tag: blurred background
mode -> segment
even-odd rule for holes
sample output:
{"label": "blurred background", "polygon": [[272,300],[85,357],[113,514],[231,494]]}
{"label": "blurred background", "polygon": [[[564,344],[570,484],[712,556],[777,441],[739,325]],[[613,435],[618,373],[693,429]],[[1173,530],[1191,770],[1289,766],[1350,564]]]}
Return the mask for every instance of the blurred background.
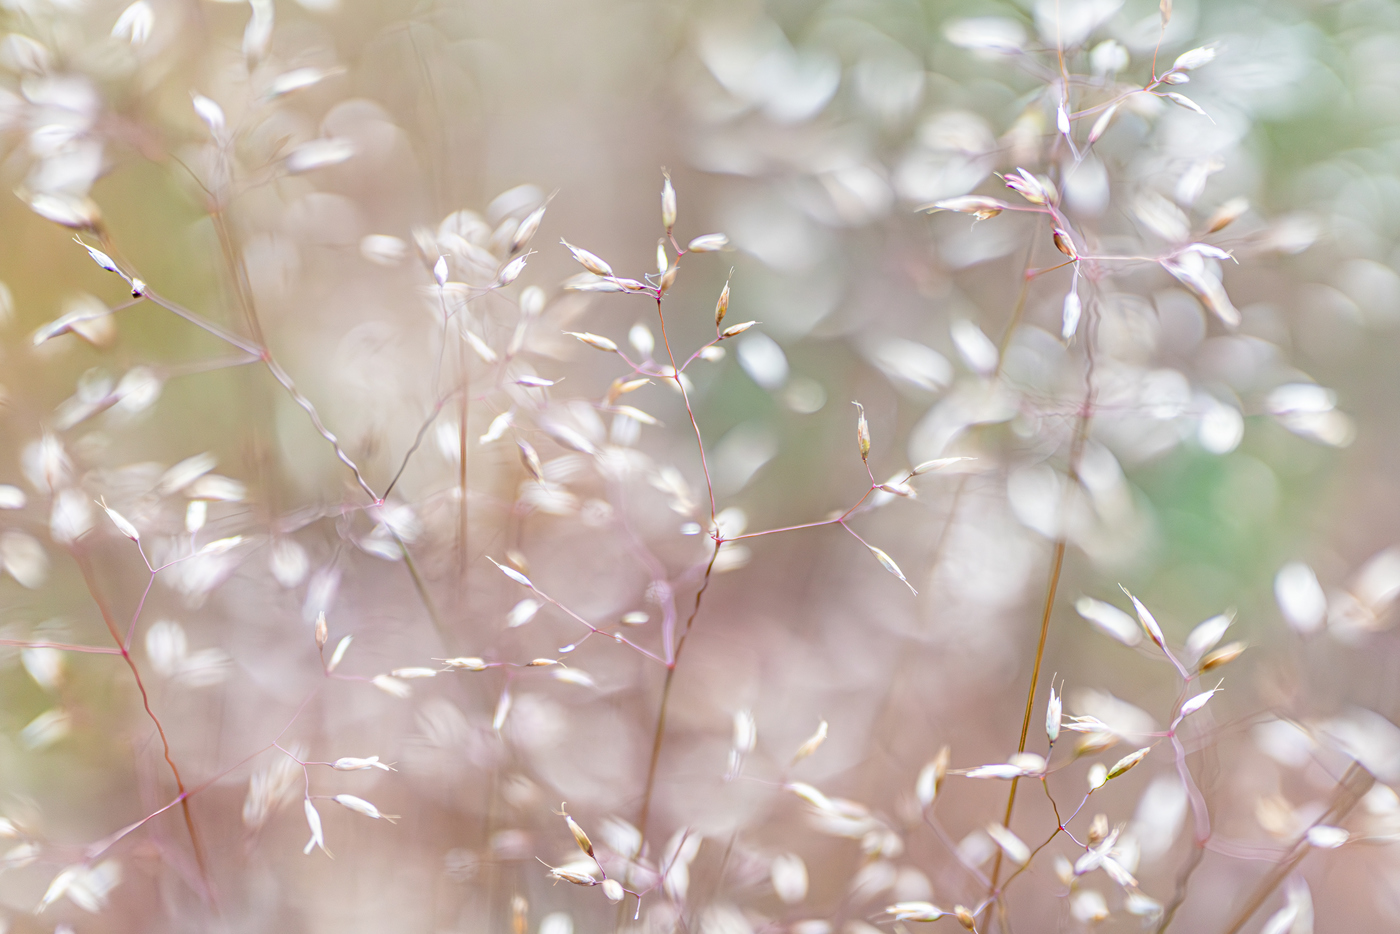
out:
{"label": "blurred background", "polygon": [[[1046,784],[1064,815],[1083,801],[1089,768],[1152,744],[1145,761],[1092,796],[1069,827],[1080,841],[1103,813],[1137,886],[1056,871],[1085,851],[1059,836],[979,919],[979,930],[1226,930],[1265,880],[1249,930],[1390,929],[1399,918],[1400,653],[1389,608],[1400,587],[1397,385],[1400,7],[1385,1],[1166,3],[1135,0],[403,3],[2,0],[0,33],[0,221],[0,929],[31,931],[672,931],[855,934],[920,926],[884,912],[894,902],[980,905],[1009,786],[949,773],[931,807],[917,777],[946,745],[956,772],[1015,754],[1050,580],[1054,596],[1027,751],[1047,755],[1043,721],[1052,677],[1069,713],[1103,720],[1114,746],[1076,756],[1079,733],[1062,733]],[[599,255],[622,277],[656,280],[663,168],[678,192],[675,244],[723,231],[726,250],[685,256],[662,308],[643,296],[593,291],[559,238]],[[1039,214],[1010,210],[986,219],[923,207],[971,192],[1030,207],[995,176],[1021,167],[1053,182],[1079,251],[1105,259],[1026,278],[1063,260]],[[1188,686],[1141,634],[1121,585],[1144,601],[1191,670],[1207,650],[1242,642],[1243,654]],[[829,519],[922,461],[958,459],[866,501],[848,523],[725,544],[708,576],[715,523],[725,537]],[[715,507],[684,399],[661,369],[705,346],[726,281],[729,324],[760,322],[684,368]],[[1207,844],[1165,732],[1180,699],[1224,685],[1181,731],[1182,759],[1209,812]],[[1056,830],[1048,795],[1023,778],[1011,829],[1034,848]],[[1154,261],[1200,238],[1229,253],[1190,282]],[[550,865],[598,875],[599,864],[642,899],[549,878]],[[1150,94],[1128,94],[1202,46],[1216,57]],[[1266,880],[1314,823],[1327,828],[1287,879]],[[1200,281],[1222,285],[1240,320],[1202,305]],[[563,808],[593,837],[600,863],[580,859]],[[870,423],[870,476],[861,462],[854,400]],[[1193,627],[1222,613],[1234,621],[1206,647]],[[1077,333],[1061,334],[1069,289],[1085,308]],[[668,689],[667,722],[648,793],[659,706]],[[603,335],[622,355],[581,344],[565,331]],[[103,271],[75,236],[143,285]],[[315,825],[333,856],[299,852]],[[910,586],[890,574],[860,540],[887,552]],[[395,770],[325,764],[376,755]],[[1058,103],[1076,114],[1070,140],[1057,131]],[[369,800],[393,825],[330,796]],[[795,759],[822,723],[826,741]]]}

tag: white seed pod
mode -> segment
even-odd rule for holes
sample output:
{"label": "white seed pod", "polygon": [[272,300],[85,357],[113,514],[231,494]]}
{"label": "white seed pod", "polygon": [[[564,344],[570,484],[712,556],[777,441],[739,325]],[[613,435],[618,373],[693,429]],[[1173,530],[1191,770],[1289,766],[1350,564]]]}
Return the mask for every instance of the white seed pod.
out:
{"label": "white seed pod", "polygon": [[342,163],[351,158],[356,152],[354,143],[349,139],[333,137],[310,140],[293,149],[284,160],[284,165],[289,174],[299,174]]}
{"label": "white seed pod", "polygon": [[519,276],[525,267],[529,254],[523,254],[513,259],[503,267],[498,276],[496,282],[497,286],[506,286],[512,284]]}
{"label": "white seed pod", "polygon": [[332,800],[354,812],[373,819],[385,819],[392,823],[400,816],[381,813],[376,806],[365,800],[349,794],[336,794]]}
{"label": "white seed pod", "polygon": [[725,249],[729,243],[728,237],[721,233],[715,233],[700,236],[691,240],[687,246],[687,252],[696,252],[701,253],[719,251]]}
{"label": "white seed pod", "polygon": [[99,503],[122,535],[134,542],[140,542],[140,533],[132,523],[119,513],[109,507],[104,503]]}
{"label": "white seed pod", "polygon": [[1109,768],[1105,776],[1105,780],[1110,780],[1121,775],[1134,767],[1151,751],[1150,747],[1143,747],[1118,760],[1113,766]]}
{"label": "white seed pod", "polygon": [[1046,731],[1049,742],[1053,745],[1060,733],[1062,717],[1062,700],[1052,685],[1046,713]]}
{"label": "white seed pod", "polygon": [[423,679],[435,677],[440,670],[426,667],[405,667],[393,669],[390,673],[394,678],[405,680]]}
{"label": "white seed pod", "polygon": [[921,207],[917,210],[930,213],[944,211],[973,215],[981,221],[997,216],[1011,206],[1007,202],[994,198],[983,196],[967,195],[941,200]]}
{"label": "white seed pod", "polygon": [[986,832],[1003,851],[1010,860],[1018,865],[1024,865],[1030,858],[1031,854],[1029,846],[1005,826],[998,823],[988,823],[985,828]]}
{"label": "white seed pod", "polygon": [[889,555],[877,547],[868,544],[867,547],[877,560],[887,571],[895,576],[908,587],[917,596],[917,591],[907,579],[902,571]]}
{"label": "white seed pod", "polygon": [[663,171],[664,179],[661,197],[661,209],[663,225],[668,233],[673,229],[677,219],[677,200],[675,190],[668,172]]}
{"label": "white seed pod", "polygon": [[525,246],[537,232],[548,205],[541,205],[523,219],[513,235],[510,244],[510,250],[513,254]]}
{"label": "white seed pod", "polygon": [[822,720],[813,735],[803,742],[792,759],[794,764],[812,754],[820,747],[827,737],[829,724],[826,720]]}
{"label": "white seed pod", "polygon": [[353,635],[346,635],[339,640],[326,667],[328,673],[332,672],[337,668],[344,657],[353,639]]}
{"label": "white seed pod", "polygon": [[733,719],[733,749],[741,753],[751,752],[756,746],[756,724],[749,710],[740,710],[735,713]]}
{"label": "white seed pod", "polygon": [[908,921],[927,922],[936,921],[948,913],[930,902],[924,901],[905,901],[893,904],[886,908],[885,912],[893,916],[895,921]]}
{"label": "white seed pod", "polygon": [[770,864],[770,880],[775,893],[784,904],[793,905],[801,903],[808,893],[809,879],[806,863],[797,854],[785,853],[774,857]]}
{"label": "white seed pod", "polygon": [[1141,642],[1141,629],[1128,614],[1113,605],[1085,596],[1076,601],[1075,608],[1080,615],[1103,633],[1125,645],[1132,647]]}
{"label": "white seed pod", "polygon": [[625,892],[621,884],[614,879],[608,879],[603,881],[602,886],[602,891],[609,901],[615,903],[620,902],[625,896]]}
{"label": "white seed pod", "polygon": [[478,671],[485,670],[488,666],[484,659],[477,657],[453,657],[455,658],[440,659],[444,664],[444,670],[461,670]]}
{"label": "white seed pod", "polygon": [[605,337],[589,332],[583,332],[565,331],[565,333],[596,349],[614,353],[618,351],[618,347],[615,342]]}
{"label": "white seed pod", "polygon": [[576,247],[561,238],[561,243],[568,249],[576,261],[595,276],[607,278],[615,275],[610,265],[589,251]]}
{"label": "white seed pod", "polygon": [[1181,54],[1175,61],[1171,71],[1189,71],[1209,63],[1216,57],[1216,50],[1207,46],[1193,49]]}
{"label": "white seed pod", "polygon": [[1219,687],[1200,693],[1190,698],[1183,703],[1177,718],[1178,721],[1202,709],[1220,689]]}
{"label": "white seed pod", "polygon": [[377,688],[394,697],[401,699],[408,697],[411,693],[411,686],[399,678],[384,674],[378,674],[371,678],[371,683]]}
{"label": "white seed pod", "polygon": [[109,34],[114,38],[127,38],[133,46],[143,45],[149,38],[154,26],[154,13],[147,0],[136,0],[121,13]]}
{"label": "white seed pod", "polygon": [[378,755],[365,758],[353,757],[342,757],[334,761],[331,767],[339,771],[355,771],[371,769],[378,769],[388,771],[394,771],[391,766],[381,762]]}
{"label": "white seed pod", "polygon": [[304,855],[309,855],[314,848],[318,847],[329,856],[331,855],[325,844],[322,822],[318,812],[310,799],[306,798],[304,802],[304,813],[311,832],[311,836],[303,850]]}
{"label": "white seed pod", "polygon": [[501,573],[516,583],[535,591],[535,585],[531,584],[529,578],[520,573],[512,567],[505,566],[492,557],[487,557],[490,563],[501,569]]}

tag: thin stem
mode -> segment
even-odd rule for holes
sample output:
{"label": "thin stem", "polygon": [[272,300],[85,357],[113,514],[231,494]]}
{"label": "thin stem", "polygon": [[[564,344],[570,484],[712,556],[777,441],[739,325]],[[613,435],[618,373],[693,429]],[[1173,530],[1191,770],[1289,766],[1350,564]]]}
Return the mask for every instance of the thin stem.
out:
{"label": "thin stem", "polygon": [[163,725],[152,709],[147,691],[134,660],[126,647],[111,610],[98,589],[92,567],[83,552],[75,547],[71,552],[92,598],[97,606],[104,622],[122,657],[130,670],[141,697],[145,711],[157,730],[162,744],[164,758],[176,783],[184,819],[191,841],[197,866],[207,894],[212,896],[212,887],[201,843],[187,798],[187,792],[179,770],[173,758],[168,738]]}
{"label": "thin stem", "polygon": [[[1038,688],[1038,680],[1048,636],[1050,622],[1063,566],[1067,543],[1066,535],[1063,528],[1055,544],[1042,612],[1039,636],[1026,700],[1017,753],[1024,753]],[[1081,407],[1069,455],[1069,475],[1061,505],[1060,513],[1062,523],[1068,510],[1068,498],[1079,481],[1079,462],[1087,437],[1092,407],[1093,388],[1091,383]],[[1020,778],[1014,778],[1011,782],[1002,824],[1009,828]],[[994,863],[991,888],[995,889],[1001,868],[1002,854],[999,850]]]}

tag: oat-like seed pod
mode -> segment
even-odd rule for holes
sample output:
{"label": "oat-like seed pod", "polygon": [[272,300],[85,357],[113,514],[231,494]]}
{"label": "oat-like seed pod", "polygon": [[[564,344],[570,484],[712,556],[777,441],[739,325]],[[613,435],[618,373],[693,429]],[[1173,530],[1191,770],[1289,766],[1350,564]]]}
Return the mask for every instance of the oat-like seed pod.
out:
{"label": "oat-like seed pod", "polygon": [[1107,767],[1100,763],[1094,763],[1090,768],[1087,775],[1088,786],[1091,793],[1103,785],[1107,779]]}
{"label": "oat-like seed pod", "polygon": [[742,333],[757,324],[757,321],[748,321],[733,325],[723,330],[720,335],[721,339],[729,338]]}
{"label": "oat-like seed pod", "polygon": [[582,265],[590,272],[600,277],[613,277],[613,271],[609,264],[589,251],[576,247],[561,239],[561,243],[570,251],[574,259]]}
{"label": "oat-like seed pod", "polygon": [[1050,691],[1050,698],[1047,706],[1046,725],[1046,730],[1049,742],[1052,746],[1058,737],[1061,728],[1062,712],[1062,701],[1052,684]]}
{"label": "oat-like seed pod", "polygon": [[976,926],[975,922],[975,918],[970,909],[962,905],[956,905],[954,909],[954,914],[961,925],[968,931],[975,931]]}
{"label": "oat-like seed pod", "polygon": [[625,897],[625,892],[621,884],[613,879],[608,879],[603,881],[602,886],[602,891],[609,901],[615,903],[619,902]]}
{"label": "oat-like seed pod", "polygon": [[827,720],[822,720],[813,735],[806,740],[798,749],[792,760],[793,764],[811,755],[820,747],[827,737],[828,733],[828,724]]}
{"label": "oat-like seed pod", "polygon": [[1206,655],[1200,663],[1200,672],[1206,672],[1229,663],[1237,658],[1247,647],[1246,643],[1238,641],[1228,644]]}
{"label": "oat-like seed pod", "polygon": [[1072,260],[1076,260],[1078,256],[1069,233],[1063,229],[1059,228],[1055,228],[1053,232],[1053,238],[1056,248]]}
{"label": "oat-like seed pod", "polygon": [[715,320],[716,328],[718,329],[726,314],[728,309],[730,297],[730,286],[727,280],[725,285],[718,300],[715,311]]}
{"label": "oat-like seed pod", "polygon": [[1225,202],[1211,215],[1206,224],[1206,233],[1216,233],[1235,221],[1248,210],[1249,204],[1248,200],[1242,197],[1236,197]]}
{"label": "oat-like seed pod", "polygon": [[525,246],[538,230],[548,205],[541,205],[528,215],[521,223],[512,237],[510,250],[513,254]]}
{"label": "oat-like seed pod", "polygon": [[324,610],[318,614],[315,626],[315,638],[318,649],[324,648],[328,640],[328,627]]}
{"label": "oat-like seed pod", "polygon": [[1113,765],[1106,774],[1106,780],[1110,780],[1123,774],[1138,764],[1150,751],[1150,747],[1143,747],[1125,756]]}
{"label": "oat-like seed pod", "polygon": [[353,638],[353,635],[345,635],[338,643],[326,668],[327,673],[333,672],[339,665],[347,651]]}
{"label": "oat-like seed pod", "polygon": [[664,181],[661,196],[661,208],[663,225],[669,235],[677,220],[677,202],[675,190],[668,172],[663,170]]}
{"label": "oat-like seed pod", "polygon": [[542,464],[536,450],[526,441],[518,439],[517,444],[520,452],[521,460],[527,471],[536,482],[543,482]]}
{"label": "oat-like seed pod", "polygon": [[583,332],[565,331],[565,333],[596,349],[608,352],[617,352],[618,348],[615,342],[605,337],[589,332]]}
{"label": "oat-like seed pod", "polygon": [[576,843],[583,852],[587,854],[590,858],[594,858],[594,850],[591,841],[587,835],[577,822],[570,815],[564,814],[566,823]]}
{"label": "oat-like seed pod", "polygon": [[859,448],[863,460],[867,460],[871,447],[871,440],[869,428],[863,407],[859,402],[852,402],[858,409],[857,431]]}
{"label": "oat-like seed pod", "polygon": [[1107,816],[1103,812],[1095,815],[1091,823],[1088,833],[1088,839],[1091,845],[1096,845],[1101,842],[1108,836],[1109,828]]}

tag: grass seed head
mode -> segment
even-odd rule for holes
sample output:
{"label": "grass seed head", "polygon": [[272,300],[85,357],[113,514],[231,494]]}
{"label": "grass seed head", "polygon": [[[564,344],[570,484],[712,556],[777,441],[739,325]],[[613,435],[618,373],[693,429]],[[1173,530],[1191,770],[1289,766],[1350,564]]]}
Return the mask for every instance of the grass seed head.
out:
{"label": "grass seed head", "polygon": [[677,220],[677,197],[669,173],[663,169],[664,182],[661,197],[661,210],[663,225],[668,234],[672,231]]}
{"label": "grass seed head", "polygon": [[954,914],[958,921],[967,931],[975,931],[976,927],[975,917],[970,909],[962,905],[956,905],[954,909]]}
{"label": "grass seed head", "polygon": [[868,422],[864,414],[863,406],[857,402],[852,403],[858,408],[857,435],[859,449],[863,460],[867,460],[871,447],[871,437]]}
{"label": "grass seed head", "polygon": [[574,246],[561,238],[561,243],[569,250],[575,260],[587,270],[597,276],[607,278],[612,278],[614,274],[611,266],[594,254],[586,250]]}
{"label": "grass seed head", "polygon": [[1204,656],[1200,664],[1200,672],[1209,671],[1227,664],[1239,657],[1248,646],[1245,642],[1237,641],[1228,644]]}
{"label": "grass seed head", "polygon": [[588,836],[572,816],[565,814],[566,823],[576,843],[583,852],[587,854],[590,858],[594,858],[594,848]]}

